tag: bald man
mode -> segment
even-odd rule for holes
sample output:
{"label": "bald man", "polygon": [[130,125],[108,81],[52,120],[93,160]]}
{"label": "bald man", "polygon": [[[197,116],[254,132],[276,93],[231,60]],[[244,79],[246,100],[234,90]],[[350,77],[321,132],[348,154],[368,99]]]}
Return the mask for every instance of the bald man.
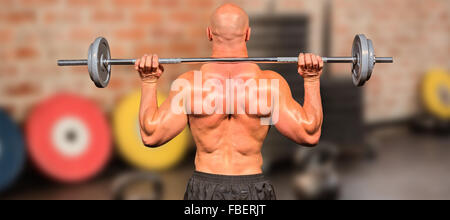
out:
{"label": "bald man", "polygon": [[[135,68],[139,73],[142,80],[142,95],[140,109],[141,136],[144,144],[150,148],[158,147],[175,138],[188,124],[196,144],[195,172],[189,181],[184,198],[188,200],[235,200],[239,199],[262,200],[271,200],[276,199],[274,187],[262,174],[263,161],[261,148],[272,124],[284,135],[296,143],[307,146],[315,146],[319,141],[323,117],[320,93],[320,80],[323,64],[320,56],[309,54],[299,54],[298,72],[304,79],[304,105],[302,106],[293,99],[290,88],[284,78],[274,71],[262,70],[255,63],[209,63],[202,66],[200,71],[192,71],[182,74],[174,83],[169,96],[161,106],[157,106],[157,83],[164,71],[163,67],[159,64],[157,55],[146,55],[136,61]],[[211,17],[210,25],[207,29],[207,39],[212,42],[212,58],[248,57],[246,42],[250,40],[251,30],[247,13],[234,4],[225,4],[218,8]],[[229,82],[243,82],[243,90],[229,84],[238,85]],[[183,111],[177,110],[176,106],[181,107]]]}

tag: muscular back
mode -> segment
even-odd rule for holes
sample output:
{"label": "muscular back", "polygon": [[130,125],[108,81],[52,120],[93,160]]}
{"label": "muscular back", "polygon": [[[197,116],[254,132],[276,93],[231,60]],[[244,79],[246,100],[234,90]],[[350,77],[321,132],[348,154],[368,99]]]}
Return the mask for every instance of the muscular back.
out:
{"label": "muscular back", "polygon": [[[162,105],[158,108],[156,94],[156,80],[162,73],[162,68],[158,66],[157,56],[152,59],[145,57],[136,63],[136,68],[143,76],[140,115],[141,136],[144,144],[148,147],[159,147],[178,135],[188,124],[197,146],[197,151],[195,163],[197,171],[209,173],[228,175],[245,175],[261,173],[262,160],[261,147],[269,129],[269,124],[273,124],[279,132],[296,143],[309,146],[317,144],[320,138],[322,121],[322,108],[320,94],[320,83],[319,79],[323,62],[314,69],[310,58],[321,59],[316,56],[300,54],[299,72],[305,79],[304,84],[305,94],[303,107],[293,99],[288,83],[279,74],[272,71],[263,71],[255,64],[246,63],[232,64],[208,64],[203,66],[200,71],[190,72],[183,74],[175,81],[169,96]],[[189,89],[174,89],[180,80]],[[173,106],[181,105],[185,109],[174,111]],[[184,101],[178,99],[185,96]]]}
{"label": "muscular back", "polygon": [[[192,100],[193,105],[189,106],[191,114],[188,115],[189,123],[192,134],[197,147],[197,151],[195,163],[198,171],[209,173],[224,174],[254,174],[261,173],[262,159],[261,150],[262,144],[269,130],[269,125],[262,125],[260,118],[270,116],[270,113],[263,114],[259,107],[254,111],[251,110],[251,105],[258,106],[260,97],[252,97],[249,93],[258,94],[265,93],[271,94],[268,86],[258,85],[259,79],[266,79],[270,77],[268,73],[260,70],[258,66],[254,64],[242,63],[244,64],[208,64],[203,66],[200,73],[196,73],[197,78],[201,73],[202,79],[202,85],[208,80],[214,79],[224,87],[221,90],[214,87],[208,91],[204,85],[201,89],[194,83],[193,90],[196,91],[202,90],[202,99],[204,103],[210,97],[216,98],[217,102],[210,105],[216,110],[211,115],[204,111],[200,114],[195,114],[194,106],[199,104],[200,100]],[[232,86],[239,82],[247,85],[247,87]]]}

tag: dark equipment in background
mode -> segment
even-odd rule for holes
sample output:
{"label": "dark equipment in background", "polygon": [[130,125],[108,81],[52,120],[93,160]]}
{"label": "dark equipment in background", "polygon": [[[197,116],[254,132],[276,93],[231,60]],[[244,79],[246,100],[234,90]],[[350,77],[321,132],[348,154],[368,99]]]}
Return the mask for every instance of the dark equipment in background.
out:
{"label": "dark equipment in background", "polygon": [[[248,41],[249,56],[268,56],[269,54],[275,56],[287,56],[298,53],[300,51],[307,51],[309,20],[307,16],[266,16],[251,18],[252,36],[252,40]],[[264,163],[263,168],[265,172],[270,172],[272,165],[278,161],[282,161],[286,159],[290,159],[290,157],[298,146],[283,136],[276,130],[276,129],[271,128],[264,144],[266,147],[261,148],[264,158]],[[296,73],[297,69],[287,65],[261,64],[261,69],[268,69],[273,70],[281,74],[287,81],[291,89],[294,99],[300,103],[303,103],[303,85],[303,79]]]}
{"label": "dark equipment in background", "polygon": [[129,171],[131,172],[126,172],[118,176],[113,183],[112,190],[113,199],[116,200],[161,200],[163,196],[163,183],[160,177],[155,173],[135,171]]}
{"label": "dark equipment in background", "polygon": [[336,168],[336,163],[338,155],[338,147],[330,142],[323,141],[315,148],[298,148],[295,157],[296,172],[293,179],[293,187],[297,199],[308,200],[333,200],[338,198],[340,186],[339,177]]}

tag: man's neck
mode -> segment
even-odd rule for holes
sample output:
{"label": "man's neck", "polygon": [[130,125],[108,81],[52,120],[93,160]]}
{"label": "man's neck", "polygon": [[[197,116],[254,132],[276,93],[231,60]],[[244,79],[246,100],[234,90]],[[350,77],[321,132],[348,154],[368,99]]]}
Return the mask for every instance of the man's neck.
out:
{"label": "man's neck", "polygon": [[212,53],[212,57],[216,58],[243,57],[248,57],[248,53],[246,43],[239,44],[235,45],[225,45],[221,44],[213,43]]}

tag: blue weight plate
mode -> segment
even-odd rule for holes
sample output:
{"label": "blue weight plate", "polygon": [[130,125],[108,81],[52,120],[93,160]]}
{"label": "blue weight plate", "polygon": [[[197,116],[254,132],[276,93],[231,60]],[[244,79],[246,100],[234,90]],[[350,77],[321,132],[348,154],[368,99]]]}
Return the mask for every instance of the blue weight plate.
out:
{"label": "blue weight plate", "polygon": [[23,168],[25,160],[25,150],[23,137],[21,131],[17,125],[13,122],[5,112],[0,111],[0,192],[4,191],[14,183],[14,182],[21,172]]}

